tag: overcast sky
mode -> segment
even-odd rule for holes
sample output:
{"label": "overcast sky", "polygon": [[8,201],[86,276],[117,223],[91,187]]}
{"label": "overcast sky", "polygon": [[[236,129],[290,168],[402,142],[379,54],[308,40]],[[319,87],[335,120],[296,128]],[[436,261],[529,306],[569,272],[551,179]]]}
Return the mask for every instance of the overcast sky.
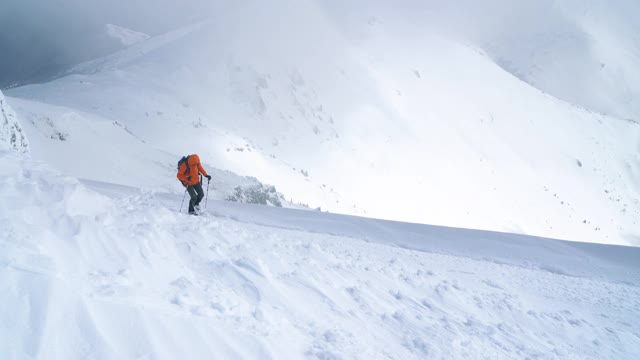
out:
{"label": "overcast sky", "polygon": [[119,48],[118,42],[105,37],[105,25],[109,23],[126,27],[153,35],[164,32],[212,13],[220,6],[221,1],[217,0],[30,0],[3,0],[0,9],[0,89],[24,80],[40,81],[71,65],[104,55]]}

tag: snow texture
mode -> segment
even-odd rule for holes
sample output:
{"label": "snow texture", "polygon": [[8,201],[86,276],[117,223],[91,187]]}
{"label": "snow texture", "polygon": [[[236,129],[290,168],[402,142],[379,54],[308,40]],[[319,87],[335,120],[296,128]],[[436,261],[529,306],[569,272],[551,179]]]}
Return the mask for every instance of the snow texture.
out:
{"label": "snow texture", "polygon": [[[159,146],[152,146],[145,140],[132,131],[124,123],[73,109],[17,99],[13,99],[24,122],[24,129],[30,136],[32,153],[37,158],[51,164],[55,164],[57,169],[84,179],[90,179],[130,186],[141,186],[155,190],[171,191],[182,194],[185,190],[176,178],[178,159],[193,152],[170,155]],[[224,199],[234,194],[237,188],[265,187],[256,178],[241,176],[231,172],[214,167],[209,161],[204,161],[204,167],[212,177],[209,197],[213,199]],[[272,195],[281,200],[282,206],[293,207],[301,207],[286,200],[281,193],[276,192]]]}
{"label": "snow texture", "polygon": [[11,150],[23,153],[29,153],[29,143],[25,134],[12,108],[7,103],[3,93],[0,90],[0,151],[5,150]]}
{"label": "snow texture", "polygon": [[213,201],[201,217],[177,213],[180,196],[68,178],[44,165],[16,154],[0,153],[0,295],[0,357],[4,359],[270,359],[460,359],[464,358],[539,359],[635,359],[640,349],[640,249],[562,241],[505,234],[400,223],[322,213]]}
{"label": "snow texture", "polygon": [[[640,351],[640,246],[640,235],[640,127],[636,120],[640,110],[636,2],[524,0],[386,2],[382,1],[247,0],[226,3],[207,19],[152,37],[110,24],[101,35],[128,47],[111,55],[78,65],[54,81],[10,89],[8,101],[0,94],[0,359],[160,359],[636,359]],[[177,159],[196,152],[213,178],[200,216],[185,215],[184,189],[175,178]]]}

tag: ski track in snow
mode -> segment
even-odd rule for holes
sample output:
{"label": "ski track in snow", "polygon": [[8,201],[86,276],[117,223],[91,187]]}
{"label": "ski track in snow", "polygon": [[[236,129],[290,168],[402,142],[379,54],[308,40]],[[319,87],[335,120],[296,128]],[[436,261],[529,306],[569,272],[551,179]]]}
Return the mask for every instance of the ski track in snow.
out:
{"label": "ski track in snow", "polygon": [[[176,212],[181,197],[104,184],[86,183],[62,176],[44,166],[16,156],[0,155],[0,295],[0,357],[10,359],[209,359],[213,358],[406,359],[440,358],[577,359],[633,359],[640,349],[639,249],[546,240],[537,248],[541,257],[528,260],[526,252],[504,254],[496,247],[498,234],[395,223],[324,214],[211,202],[205,216],[193,217]],[[468,245],[481,241],[487,249],[484,260],[461,256],[461,243],[440,241],[441,252],[423,251],[397,245],[410,233],[456,238]],[[589,262],[574,270],[573,264],[553,256],[560,252],[566,259],[589,257]],[[299,229],[287,229],[295,215]],[[527,245],[528,238],[514,235],[514,240]]]}

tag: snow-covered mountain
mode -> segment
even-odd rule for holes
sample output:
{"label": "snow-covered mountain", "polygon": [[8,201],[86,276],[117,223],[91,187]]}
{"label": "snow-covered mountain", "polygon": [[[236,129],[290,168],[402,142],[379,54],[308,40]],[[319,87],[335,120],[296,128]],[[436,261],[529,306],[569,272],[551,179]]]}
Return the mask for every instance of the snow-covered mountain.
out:
{"label": "snow-covered mountain", "polygon": [[[640,349],[640,246],[640,232],[640,126],[638,122],[639,50],[635,17],[640,5],[630,1],[576,0],[400,1],[278,0],[202,1],[198,0],[84,1],[38,5],[39,17],[56,8],[47,29],[89,14],[51,38],[70,44],[55,52],[56,42],[23,54],[77,54],[118,47],[117,53],[74,66],[52,82],[13,88],[0,97],[0,359],[7,359],[446,359],[635,359]],[[212,178],[200,216],[184,215],[185,191],[175,178],[177,160],[189,153],[198,153]],[[176,12],[167,23],[188,23],[160,36],[146,36],[109,23],[143,31],[168,12]],[[51,68],[38,76],[50,79],[61,63],[41,63],[27,55],[20,74]],[[31,16],[27,3],[16,0],[0,8],[0,19],[19,29],[20,18],[6,15],[16,6]],[[86,24],[97,32],[66,38]],[[0,80],[34,81],[0,73]],[[150,19],[134,21],[135,13],[146,13]]]}
{"label": "snow-covered mountain", "polygon": [[0,308],[0,356],[4,359],[228,359],[449,359],[482,358],[519,359],[635,359],[640,349],[640,248],[558,241],[516,235],[408,224],[322,213],[212,201],[202,217],[177,213],[178,195],[73,179],[29,158],[3,152],[0,156]]}
{"label": "snow-covered mountain", "polygon": [[[390,24],[402,26],[416,35],[431,32],[480,48],[504,69],[535,87],[563,100],[590,110],[636,121],[640,120],[640,69],[637,64],[640,58],[640,23],[635,19],[640,11],[640,3],[632,0],[568,0],[564,1],[546,0],[526,0],[515,2],[508,0],[487,0],[480,2],[472,0],[436,1],[410,1],[392,2],[357,0],[341,5],[335,0],[318,2],[334,17],[340,18],[344,29],[352,28],[355,21],[367,22],[370,28],[388,28]],[[361,29],[354,36],[366,36],[370,31]]]}
{"label": "snow-covered mountain", "polygon": [[[336,212],[423,223],[507,231],[576,240],[624,244],[638,244],[640,160],[637,154],[640,131],[638,123],[596,113],[554,97],[554,87],[534,87],[542,77],[558,79],[552,69],[515,77],[505,60],[518,47],[507,47],[510,41],[487,43],[488,35],[477,41],[438,22],[419,21],[421,13],[455,20],[456,8],[414,4],[391,11],[379,3],[359,12],[333,2],[280,0],[267,5],[258,1],[241,1],[205,21],[132,46],[114,55],[78,66],[69,75],[49,83],[9,90],[18,113],[35,124],[48,115],[55,126],[68,127],[69,138],[83,141],[62,143],[49,138],[34,156],[44,158],[69,173],[84,178],[130,185],[180,189],[173,179],[171,163],[184,154],[196,152],[212,166],[271,183],[291,201]],[[48,151],[53,145],[69,155],[87,151],[82,142],[92,143],[86,166],[80,166]],[[133,148],[118,145],[103,133],[85,129],[98,124],[127,138]],[[560,23],[571,7],[547,6],[555,15],[547,21]],[[626,59],[614,57],[609,64],[630,80],[637,74],[616,64]],[[562,64],[569,60],[553,46],[541,51]],[[510,64],[514,72],[526,65],[523,58]],[[532,23],[524,23],[512,32],[531,30]],[[618,106],[625,99],[610,91]],[[566,34],[557,23],[552,33]],[[574,86],[589,92],[597,86]],[[68,126],[71,117],[78,126]],[[112,151],[127,156],[112,157]],[[519,5],[517,14],[528,9]],[[529,38],[528,47],[538,44]]]}
{"label": "snow-covered mountain", "polygon": [[[94,114],[81,112],[69,108],[12,99],[19,108],[24,122],[24,133],[28,133],[32,141],[30,148],[34,157],[51,164],[66,172],[83,178],[118,184],[139,184],[148,190],[185,191],[183,187],[175,188],[176,157],[159,147],[152,146],[131,132],[127,126],[119,121],[103,118]],[[306,204],[292,203],[274,188],[263,184],[254,177],[243,176],[205,164],[205,168],[212,177],[210,198],[221,200],[232,198],[235,202],[238,198],[250,202],[266,204],[268,199],[273,204],[288,207],[306,207]]]}

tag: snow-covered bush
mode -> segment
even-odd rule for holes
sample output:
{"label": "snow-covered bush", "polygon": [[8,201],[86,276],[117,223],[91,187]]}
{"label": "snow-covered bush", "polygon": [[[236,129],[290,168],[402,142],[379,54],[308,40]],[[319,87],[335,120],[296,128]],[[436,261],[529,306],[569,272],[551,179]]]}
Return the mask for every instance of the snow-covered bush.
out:
{"label": "snow-covered bush", "polygon": [[271,185],[258,184],[244,187],[239,186],[234,189],[234,193],[226,198],[227,201],[237,202],[258,204],[282,207],[283,195],[277,192],[276,188]]}
{"label": "snow-covered bush", "polygon": [[13,110],[8,105],[1,91],[0,92],[0,150],[11,150],[23,153],[29,153],[29,145],[26,136],[17,119]]}

